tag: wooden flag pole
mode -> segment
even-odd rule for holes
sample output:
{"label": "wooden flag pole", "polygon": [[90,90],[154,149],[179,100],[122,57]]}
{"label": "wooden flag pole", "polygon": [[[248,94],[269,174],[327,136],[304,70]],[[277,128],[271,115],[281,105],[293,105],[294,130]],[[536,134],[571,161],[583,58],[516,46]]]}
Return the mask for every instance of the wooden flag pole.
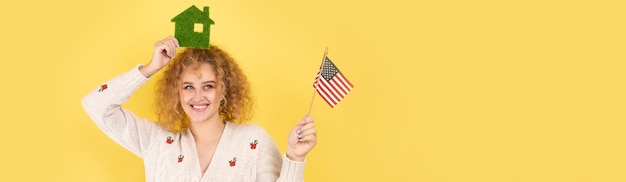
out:
{"label": "wooden flag pole", "polygon": [[[317,79],[321,79],[318,77],[321,77],[321,72],[324,65],[325,60],[327,56],[328,51],[328,47],[326,47],[324,55],[322,60],[322,64],[321,64],[319,72],[320,75],[316,77],[315,83],[316,81],[317,83]],[[307,116],[309,116],[311,112],[315,96],[315,93],[317,88],[315,87],[314,86],[314,90],[312,98],[310,104],[307,114]]]}

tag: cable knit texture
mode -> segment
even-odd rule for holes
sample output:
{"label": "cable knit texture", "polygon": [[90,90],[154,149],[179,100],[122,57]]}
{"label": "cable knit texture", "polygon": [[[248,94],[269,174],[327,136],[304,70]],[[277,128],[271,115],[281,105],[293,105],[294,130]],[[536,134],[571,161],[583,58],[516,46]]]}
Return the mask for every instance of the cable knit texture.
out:
{"label": "cable knit texture", "polygon": [[122,108],[121,104],[127,101],[134,91],[149,80],[139,72],[138,67],[135,68],[107,82],[91,92],[83,98],[82,103],[86,112],[101,130],[113,140],[144,160],[146,181],[200,181],[207,182],[220,181],[303,181],[304,166],[305,162],[298,162],[290,160],[280,153],[270,135],[260,126],[252,124],[238,124],[227,122],[211,162],[204,176],[202,176],[194,141],[193,136],[189,130],[178,133],[172,133],[160,127],[157,123],[138,117],[131,112]]}

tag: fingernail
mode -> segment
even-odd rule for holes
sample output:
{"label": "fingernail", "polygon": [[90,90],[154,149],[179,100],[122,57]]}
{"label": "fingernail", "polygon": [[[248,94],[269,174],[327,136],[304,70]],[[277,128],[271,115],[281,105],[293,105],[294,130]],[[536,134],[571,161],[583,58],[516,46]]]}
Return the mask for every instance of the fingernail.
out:
{"label": "fingernail", "polygon": [[180,48],[179,42],[178,44],[177,42],[177,47]]}
{"label": "fingernail", "polygon": [[302,139],[302,135],[300,135],[302,134],[298,135],[298,139]]}
{"label": "fingernail", "polygon": [[297,130],[297,134],[301,134],[301,130]]}
{"label": "fingernail", "polygon": [[301,125],[303,125],[305,121],[303,120],[302,120],[298,123]]}

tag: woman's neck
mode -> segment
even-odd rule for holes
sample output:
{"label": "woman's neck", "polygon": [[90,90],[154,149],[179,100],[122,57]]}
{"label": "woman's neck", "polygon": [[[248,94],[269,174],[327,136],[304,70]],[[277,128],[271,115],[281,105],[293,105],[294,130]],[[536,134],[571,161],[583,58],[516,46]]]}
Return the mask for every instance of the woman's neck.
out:
{"label": "woman's neck", "polygon": [[225,126],[225,122],[221,121],[216,121],[214,122],[194,122],[190,123],[190,130],[196,142],[207,142],[214,141],[218,140],[221,136],[224,130]]}

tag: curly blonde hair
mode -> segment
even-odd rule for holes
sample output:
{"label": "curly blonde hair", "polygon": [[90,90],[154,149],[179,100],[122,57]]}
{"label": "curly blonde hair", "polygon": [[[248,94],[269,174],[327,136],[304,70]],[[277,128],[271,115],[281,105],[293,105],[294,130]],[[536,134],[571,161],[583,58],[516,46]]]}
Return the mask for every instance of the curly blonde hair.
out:
{"label": "curly blonde hair", "polygon": [[216,46],[211,45],[209,49],[201,49],[187,48],[183,50],[174,57],[164,71],[162,78],[157,82],[156,91],[156,113],[158,117],[158,122],[160,126],[172,132],[180,132],[188,129],[190,124],[189,118],[184,112],[180,102],[179,91],[182,81],[182,74],[187,69],[197,69],[201,64],[206,63],[212,65],[215,70],[218,83],[218,87],[224,96],[224,100],[220,103],[219,112],[221,120],[237,123],[246,123],[252,118],[252,106],[253,102],[250,91],[250,86],[246,76],[235,61],[228,53]]}

